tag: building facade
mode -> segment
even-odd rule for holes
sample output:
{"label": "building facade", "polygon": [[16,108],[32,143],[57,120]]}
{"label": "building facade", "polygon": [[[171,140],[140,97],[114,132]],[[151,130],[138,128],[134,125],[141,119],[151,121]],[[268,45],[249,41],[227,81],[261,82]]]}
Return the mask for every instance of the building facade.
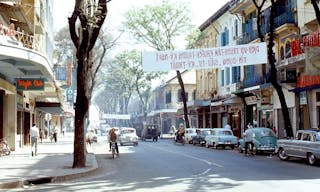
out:
{"label": "building facade", "polygon": [[53,76],[53,42],[52,1],[40,0],[33,0],[17,1],[14,0],[10,1],[0,1],[0,139],[5,137],[8,141],[10,146],[14,151],[17,147],[22,147],[29,144],[30,140],[29,135],[31,125],[34,123],[42,130],[46,129],[49,121],[54,122],[55,126],[60,124],[60,114],[62,110],[61,104],[62,98]]}
{"label": "building facade", "polygon": [[[275,126],[278,130],[278,137],[285,137],[284,124],[281,106],[277,93],[270,83],[270,67],[268,63],[239,67],[228,67],[216,69],[197,70],[197,105],[190,106],[197,110],[198,127],[222,127],[228,122],[232,125],[235,135],[240,137],[248,124],[257,124],[257,126],[270,127]],[[277,75],[286,99],[293,130],[315,128],[319,125],[319,71],[316,57],[318,42],[318,26],[313,8],[310,1],[280,0],[276,2],[275,25],[275,31],[276,36],[274,50],[276,59]],[[271,3],[267,0],[262,9],[260,25],[257,24],[258,11],[251,0],[234,0],[227,3],[199,27],[203,37],[194,45],[198,48],[219,47],[255,43],[261,42],[258,32],[259,27],[264,41],[268,42],[268,34],[270,30],[270,19]]]}

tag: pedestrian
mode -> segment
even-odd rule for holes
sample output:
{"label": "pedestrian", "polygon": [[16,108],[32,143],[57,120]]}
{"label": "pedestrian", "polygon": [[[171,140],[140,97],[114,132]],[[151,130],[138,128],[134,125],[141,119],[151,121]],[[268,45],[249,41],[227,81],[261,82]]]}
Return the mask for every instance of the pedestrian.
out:
{"label": "pedestrian", "polygon": [[231,130],[231,127],[229,123],[227,123],[224,128]]}
{"label": "pedestrian", "polygon": [[272,129],[272,130],[274,133],[275,135],[277,132],[276,127],[274,125]]}
{"label": "pedestrian", "polygon": [[39,134],[40,142],[41,144],[44,137],[44,133],[43,129],[40,129]]}
{"label": "pedestrian", "polygon": [[247,157],[248,153],[248,149],[251,149],[251,154],[253,154],[253,131],[251,129],[247,129],[244,134],[245,148],[245,154]]}
{"label": "pedestrian", "polygon": [[54,127],[53,136],[55,143],[57,142],[58,129],[57,126]]}
{"label": "pedestrian", "polygon": [[33,156],[35,155],[36,157],[37,153],[37,144],[39,136],[39,128],[35,126],[37,125],[34,122],[33,125],[30,130],[31,144],[31,155]]}

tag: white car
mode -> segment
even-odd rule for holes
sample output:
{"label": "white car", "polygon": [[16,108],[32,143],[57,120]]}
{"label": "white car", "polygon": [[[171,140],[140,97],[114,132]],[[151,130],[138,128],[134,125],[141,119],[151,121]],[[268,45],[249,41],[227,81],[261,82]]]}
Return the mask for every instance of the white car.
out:
{"label": "white car", "polygon": [[121,146],[125,144],[132,144],[136,146],[137,144],[138,146],[138,137],[136,133],[136,129],[135,128],[127,127],[122,127],[120,132],[119,141]]}
{"label": "white car", "polygon": [[197,128],[186,128],[185,131],[185,139],[186,143],[187,143],[191,144],[192,142],[192,138],[198,134],[196,132]]}
{"label": "white car", "polygon": [[238,142],[238,141],[237,137],[233,135],[233,133],[230,129],[222,128],[215,128],[211,129],[211,134],[206,136],[205,139],[205,144],[208,148],[212,146],[216,148],[220,147],[224,148],[227,146],[232,147],[230,148],[234,149]]}

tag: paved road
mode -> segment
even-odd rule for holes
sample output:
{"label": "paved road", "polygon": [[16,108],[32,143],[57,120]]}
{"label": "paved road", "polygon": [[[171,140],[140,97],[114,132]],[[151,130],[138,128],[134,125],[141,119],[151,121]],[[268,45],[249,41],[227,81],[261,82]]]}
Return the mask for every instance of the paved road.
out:
{"label": "paved road", "polygon": [[261,192],[266,191],[282,191],[299,192],[309,190],[318,190],[320,186],[320,167],[315,167],[307,165],[303,162],[297,160],[288,162],[279,161],[277,157],[271,157],[267,155],[263,155],[251,157],[246,157],[235,150],[224,150],[208,149],[200,146],[184,145],[186,146],[174,145],[171,141],[165,140],[158,142],[140,142],[138,146],[128,146],[120,147],[120,157],[116,159],[111,159],[111,155],[106,150],[106,144],[101,142],[93,146],[98,162],[100,168],[92,176],[63,183],[55,183],[36,186],[23,189],[27,191],[137,191],[226,191],[257,191]]}

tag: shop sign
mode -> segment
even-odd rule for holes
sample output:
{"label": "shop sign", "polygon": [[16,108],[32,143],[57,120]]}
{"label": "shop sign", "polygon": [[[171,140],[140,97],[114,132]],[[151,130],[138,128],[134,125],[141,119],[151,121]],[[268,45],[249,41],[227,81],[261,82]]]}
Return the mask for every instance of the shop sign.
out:
{"label": "shop sign", "polygon": [[18,79],[16,80],[16,84],[17,90],[28,91],[40,90],[44,90],[44,79],[40,79],[41,78],[37,79]]}
{"label": "shop sign", "polygon": [[291,52],[292,55],[291,56],[293,57],[300,54],[304,53],[305,49],[305,47],[319,47],[320,45],[320,31],[318,31],[313,33],[312,33],[301,38],[302,39],[297,39],[290,42]]}
{"label": "shop sign", "polygon": [[245,97],[246,104],[249,105],[257,104],[257,97],[255,96],[248,96],[250,97]]}
{"label": "shop sign", "polygon": [[301,88],[315,85],[320,85],[320,75],[302,75],[297,78],[297,88]]}
{"label": "shop sign", "polygon": [[227,106],[211,106],[210,109],[211,112],[214,113],[218,113],[227,112]]}
{"label": "shop sign", "polygon": [[300,105],[306,105],[307,103],[306,91],[302,91],[301,93],[300,91]]}

